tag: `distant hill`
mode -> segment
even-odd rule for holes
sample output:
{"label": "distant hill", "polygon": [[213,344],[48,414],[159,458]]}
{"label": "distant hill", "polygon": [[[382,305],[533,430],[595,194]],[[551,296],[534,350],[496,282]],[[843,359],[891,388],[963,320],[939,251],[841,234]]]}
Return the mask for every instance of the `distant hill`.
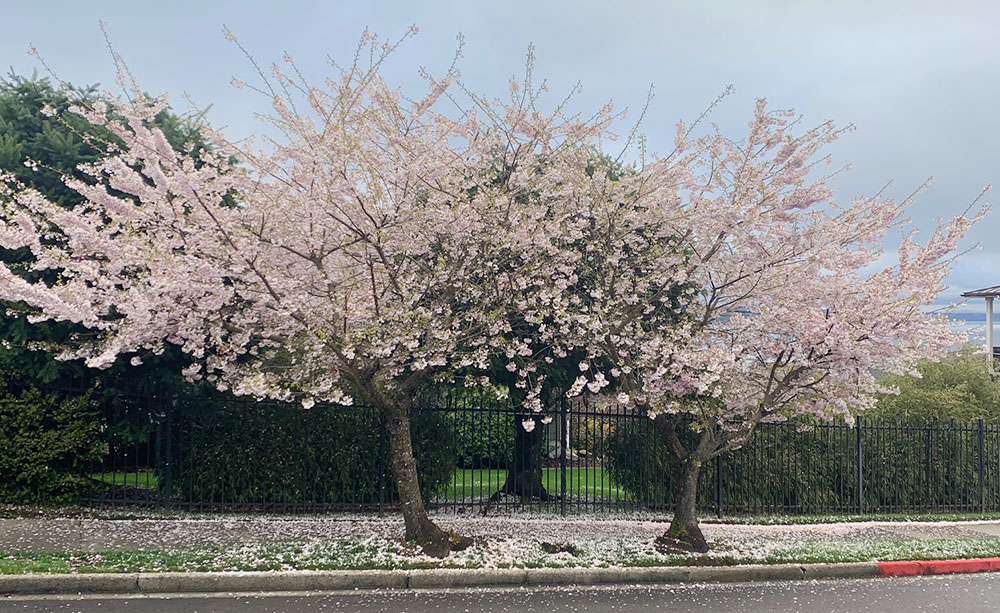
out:
{"label": "distant hill", "polygon": [[986,317],[985,313],[967,312],[959,312],[957,313],[951,313],[947,315],[949,319],[965,321],[967,323],[986,323]]}

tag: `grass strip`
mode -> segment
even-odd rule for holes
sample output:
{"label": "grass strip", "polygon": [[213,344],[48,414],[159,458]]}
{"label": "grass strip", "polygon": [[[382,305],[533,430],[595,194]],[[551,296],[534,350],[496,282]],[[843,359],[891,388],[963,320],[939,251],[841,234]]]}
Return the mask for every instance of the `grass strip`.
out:
{"label": "grass strip", "polygon": [[361,540],[345,539],[321,543],[249,545],[237,547],[191,547],[166,550],[44,553],[32,552],[0,552],[0,574],[123,573],[233,571],[409,569],[424,568],[515,568],[701,566],[722,566],[740,564],[822,563],[979,558],[1000,556],[1000,539],[910,539],[879,542],[867,541],[852,542],[830,541],[783,542],[732,538],[721,540],[713,551],[703,555],[681,555],[660,553],[649,539],[629,538],[598,542],[582,540],[560,543],[559,553],[549,553],[535,539],[498,539],[478,542],[468,550],[454,553],[444,561],[427,558],[405,543],[393,539],[374,537]]}
{"label": "grass strip", "polygon": [[924,512],[900,513],[880,513],[858,514],[854,513],[812,514],[793,515],[789,514],[754,515],[728,515],[721,517],[705,516],[700,519],[702,523],[742,525],[802,525],[815,524],[882,521],[887,522],[945,522],[992,521],[1000,520],[1000,512],[984,513],[942,513]]}

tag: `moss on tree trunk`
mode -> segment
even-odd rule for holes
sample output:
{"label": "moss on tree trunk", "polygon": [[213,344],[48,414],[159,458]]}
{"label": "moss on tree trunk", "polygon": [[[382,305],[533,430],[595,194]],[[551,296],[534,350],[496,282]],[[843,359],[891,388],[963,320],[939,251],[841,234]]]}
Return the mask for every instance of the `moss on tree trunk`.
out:
{"label": "moss on tree trunk", "polygon": [[707,552],[709,548],[707,542],[700,529],[697,516],[697,489],[701,466],[701,462],[693,458],[689,458],[682,463],[682,469],[674,503],[674,515],[665,536],[681,548],[699,552]]}
{"label": "moss on tree trunk", "polygon": [[402,515],[404,520],[406,540],[419,544],[427,555],[435,557],[446,557],[450,551],[452,544],[448,534],[429,519],[419,488],[418,475],[412,445],[408,411],[400,408],[390,408],[385,411],[389,443],[389,459],[400,501]]}

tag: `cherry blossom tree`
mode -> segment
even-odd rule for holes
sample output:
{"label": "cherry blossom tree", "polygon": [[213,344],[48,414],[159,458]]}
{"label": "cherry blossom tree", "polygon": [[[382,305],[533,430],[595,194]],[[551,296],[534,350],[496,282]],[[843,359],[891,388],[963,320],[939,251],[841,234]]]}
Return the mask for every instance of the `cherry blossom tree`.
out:
{"label": "cherry blossom tree", "polygon": [[[537,108],[543,85],[511,81],[509,102],[487,99],[464,90],[454,69],[440,79],[427,75],[429,94],[413,101],[381,79],[379,68],[395,47],[365,38],[367,53],[320,86],[311,86],[288,59],[256,88],[271,100],[270,134],[260,146],[207,133],[212,149],[195,160],[172,149],[152,120],[167,104],[136,92],[129,103],[112,98],[74,111],[114,133],[113,154],[85,168],[94,184],[66,179],[86,200],[69,212],[6,176],[0,200],[0,247],[31,249],[40,280],[31,281],[0,265],[0,299],[25,303],[42,319],[76,322],[96,332],[64,348],[60,356],[103,369],[123,356],[135,363],[173,343],[193,359],[183,373],[242,395],[313,403],[367,404],[383,412],[388,428],[391,465],[401,501],[406,536],[434,555],[445,555],[456,541],[429,519],[419,491],[409,431],[409,414],[422,385],[464,374],[468,383],[499,359],[516,379],[526,410],[541,411],[548,364],[581,355],[569,394],[610,393],[649,415],[683,465],[674,518],[666,536],[698,550],[706,547],[695,516],[694,496],[702,463],[743,443],[761,420],[849,417],[881,390],[873,372],[903,373],[957,341],[943,319],[924,313],[940,291],[956,243],[976,217],[960,217],[938,228],[922,245],[906,231],[894,266],[869,274],[909,203],[873,198],[838,206],[823,179],[811,180],[822,147],[839,134],[831,123],[799,133],[792,115],[758,106],[746,137],[733,141],[715,132],[695,139],[684,125],[678,126],[675,151],[662,159],[647,155],[642,136],[630,132],[613,163],[598,163],[616,117],[609,106],[586,118]],[[684,445],[683,427],[692,430],[697,444]]]}
{"label": "cherry blossom tree", "polygon": [[[555,266],[548,285],[538,288],[531,300],[536,356],[587,350],[569,394],[616,393],[619,401],[647,414],[681,464],[673,520],[664,537],[676,546],[703,551],[708,547],[698,525],[695,502],[699,471],[706,461],[742,445],[761,421],[846,419],[873,404],[876,393],[887,391],[876,380],[877,373],[913,374],[915,361],[936,358],[964,339],[950,330],[945,317],[927,312],[942,289],[958,241],[985,210],[938,225],[922,244],[904,215],[913,198],[898,203],[878,196],[839,205],[818,170],[822,148],[841,133],[831,122],[803,131],[791,111],[769,111],[760,99],[745,137],[730,140],[717,132],[693,139],[691,127],[678,125],[675,151],[663,158],[641,162],[617,176],[562,169],[564,200],[555,204],[562,228],[553,244]],[[896,264],[882,268],[889,232],[902,231]]]}
{"label": "cherry blossom tree", "polygon": [[[80,323],[94,334],[74,336],[58,356],[105,369],[122,357],[136,364],[174,344],[192,359],[183,374],[240,395],[300,402],[306,409],[318,402],[371,405],[384,413],[389,437],[389,458],[401,502],[406,536],[432,555],[444,555],[463,539],[446,533],[429,519],[419,489],[409,430],[409,413],[423,384],[456,372],[486,372],[492,352],[525,352],[526,342],[511,335],[511,316],[526,288],[546,276],[547,208],[527,205],[525,192],[559,190],[558,172],[542,173],[536,160],[562,157],[561,151],[587,150],[611,119],[609,108],[588,119],[563,116],[562,106],[545,115],[533,108],[538,89],[511,81],[509,102],[483,98],[456,87],[456,70],[439,79],[425,73],[429,93],[413,101],[381,79],[379,69],[396,47],[365,34],[357,58],[320,86],[309,85],[289,57],[256,87],[233,80],[270,98],[269,134],[258,147],[254,141],[231,142],[221,133],[205,129],[212,149],[195,157],[174,150],[152,120],[167,107],[166,98],[150,98],[134,87],[125,100],[111,96],[70,110],[113,133],[106,157],[81,168],[92,180],[64,179],[85,201],[69,211],[6,175],[0,197],[0,246],[31,250],[34,277],[28,278],[0,264],[0,297],[35,309],[35,319]],[[537,406],[537,391],[527,389],[528,404]]]}

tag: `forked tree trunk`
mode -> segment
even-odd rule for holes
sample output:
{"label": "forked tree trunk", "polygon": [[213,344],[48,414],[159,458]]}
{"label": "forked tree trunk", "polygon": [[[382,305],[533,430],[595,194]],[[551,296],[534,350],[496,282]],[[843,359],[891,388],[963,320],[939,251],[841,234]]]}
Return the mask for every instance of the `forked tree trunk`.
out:
{"label": "forked tree trunk", "polygon": [[707,542],[700,529],[696,510],[698,480],[702,463],[690,456],[682,462],[680,479],[674,502],[674,515],[665,537],[675,542],[678,547],[697,552],[707,552],[709,548]]}
{"label": "forked tree trunk", "polygon": [[435,557],[446,557],[451,549],[451,542],[448,534],[429,519],[419,488],[418,475],[412,445],[408,412],[400,408],[385,409],[386,422],[389,438],[389,459],[400,501],[405,527],[405,540],[417,543],[427,555]]}
{"label": "forked tree trunk", "polygon": [[[504,485],[490,500],[499,498],[499,494],[505,493],[525,498],[537,498],[544,501],[550,498],[543,485],[541,459],[544,430],[537,414],[514,415],[514,446]],[[533,419],[536,425],[530,432],[525,429],[522,422],[527,419]]]}

